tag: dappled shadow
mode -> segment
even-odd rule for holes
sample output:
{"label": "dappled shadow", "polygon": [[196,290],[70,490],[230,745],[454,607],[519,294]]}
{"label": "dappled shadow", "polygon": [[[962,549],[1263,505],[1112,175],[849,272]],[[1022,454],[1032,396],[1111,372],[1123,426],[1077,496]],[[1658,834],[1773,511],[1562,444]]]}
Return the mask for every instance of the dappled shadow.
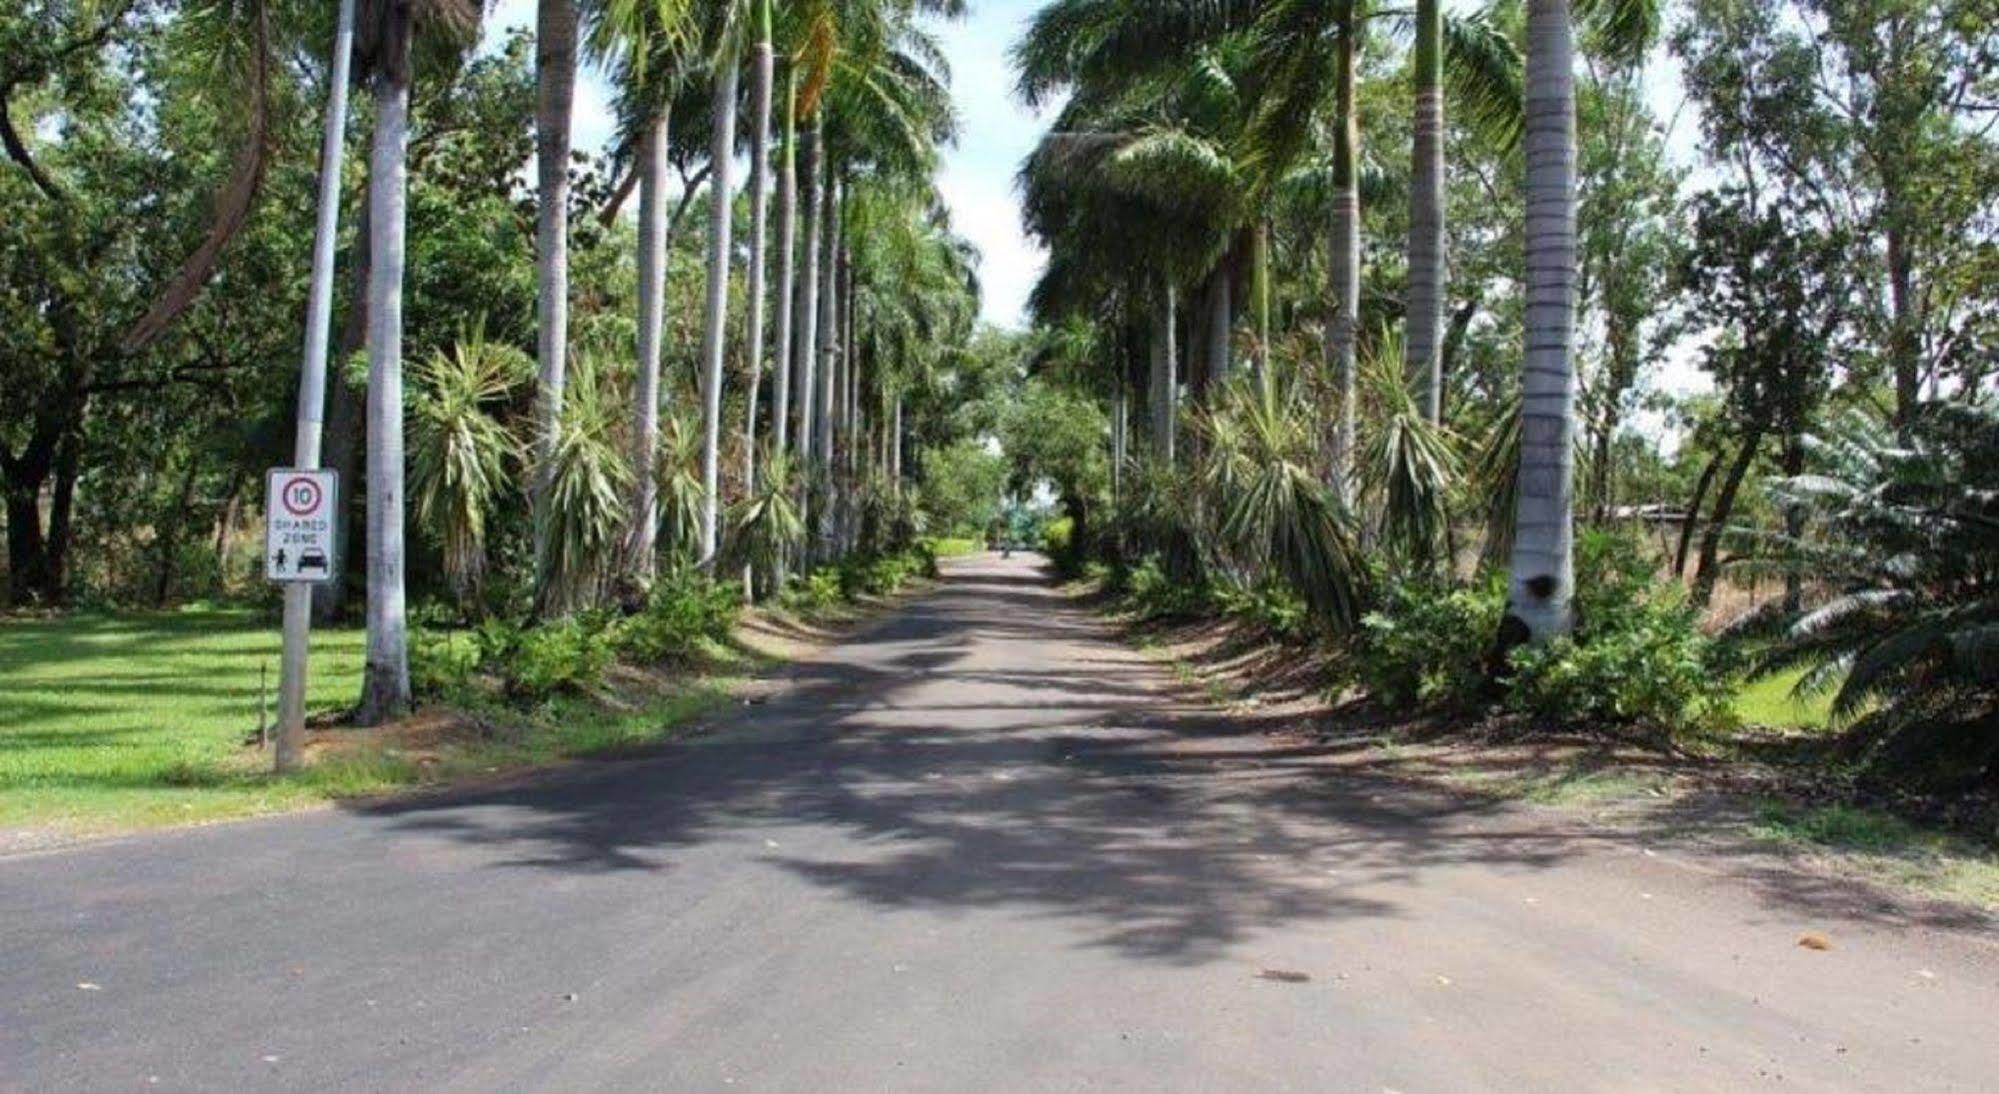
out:
{"label": "dappled shadow", "polygon": [[[1138,960],[1191,964],[1215,959],[1236,943],[1283,924],[1408,914],[1399,902],[1424,872],[1464,864],[1530,873],[1609,846],[1644,844],[1660,832],[1596,830],[1560,822],[1531,808],[1410,782],[1391,770],[1345,762],[1360,742],[1272,737],[1257,717],[1206,710],[1175,695],[1158,668],[1101,640],[1105,628],[1029,573],[972,568],[819,660],[792,667],[793,690],[762,706],[737,709],[700,738],[635,762],[584,766],[555,777],[444,795],[351,806],[405,831],[430,833],[493,849],[495,868],[584,873],[669,870],[707,845],[748,846],[757,861],[852,901],[879,908],[999,908],[1074,925],[1080,942]],[[1763,891],[1773,899],[1797,899],[1771,880]]]}

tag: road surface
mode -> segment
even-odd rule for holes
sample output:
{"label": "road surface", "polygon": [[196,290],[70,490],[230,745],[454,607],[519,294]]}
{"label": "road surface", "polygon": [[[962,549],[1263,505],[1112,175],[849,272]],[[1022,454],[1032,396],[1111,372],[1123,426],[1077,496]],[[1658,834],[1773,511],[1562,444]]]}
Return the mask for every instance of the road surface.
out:
{"label": "road surface", "polygon": [[[1837,883],[1717,861],[1545,813],[1313,768],[1310,747],[1176,707],[1163,674],[1042,583],[1030,558],[963,563],[940,589],[799,669],[795,689],[723,717],[710,735],[646,759],[590,765],[506,787],[192,830],[0,860],[0,1088],[47,1089],[1224,1090],[1993,1089],[1999,1077],[1999,951],[1977,917],[1905,911]],[[1821,932],[1831,949],[1800,947],[1804,932]]]}

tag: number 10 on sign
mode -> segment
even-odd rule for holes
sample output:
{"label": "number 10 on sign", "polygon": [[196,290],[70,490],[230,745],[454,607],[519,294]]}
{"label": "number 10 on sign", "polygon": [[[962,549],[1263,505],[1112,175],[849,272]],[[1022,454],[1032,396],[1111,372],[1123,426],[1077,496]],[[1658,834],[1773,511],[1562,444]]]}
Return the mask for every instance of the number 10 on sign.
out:
{"label": "number 10 on sign", "polygon": [[330,581],[336,571],[335,518],[337,499],[337,473],[330,470],[272,469],[267,479],[265,564],[267,579],[278,583]]}

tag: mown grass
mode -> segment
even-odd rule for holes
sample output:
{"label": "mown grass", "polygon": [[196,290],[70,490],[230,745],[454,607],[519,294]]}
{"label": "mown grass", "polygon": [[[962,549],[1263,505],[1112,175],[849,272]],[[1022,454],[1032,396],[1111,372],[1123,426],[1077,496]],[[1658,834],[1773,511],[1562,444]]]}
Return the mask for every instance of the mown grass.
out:
{"label": "mown grass", "polygon": [[[364,743],[322,754],[305,773],[281,778],[268,774],[269,755],[253,746],[260,701],[267,701],[274,721],[279,638],[274,620],[247,610],[194,609],[165,613],[0,620],[0,829],[35,828],[70,836],[199,822],[284,810],[466,774],[620,750],[658,739],[725,700],[731,681],[706,674],[612,705],[587,696],[562,697],[530,712],[499,708],[472,712],[486,732],[423,757]],[[359,630],[316,630],[307,706],[316,715],[347,708],[358,692],[364,646]]]}

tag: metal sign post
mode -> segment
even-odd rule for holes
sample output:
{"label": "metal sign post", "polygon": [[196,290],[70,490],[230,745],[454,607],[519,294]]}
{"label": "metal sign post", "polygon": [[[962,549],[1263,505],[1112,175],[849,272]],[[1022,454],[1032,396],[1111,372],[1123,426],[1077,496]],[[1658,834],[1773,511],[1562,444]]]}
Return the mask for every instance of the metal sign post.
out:
{"label": "metal sign post", "polygon": [[[348,90],[355,19],[355,0],[340,0],[328,81],[328,100],[322,145],[315,238],[297,417],[294,462],[308,473],[320,465],[327,359]],[[304,759],[304,717],[312,578],[288,580],[285,586],[280,673],[280,708],[275,767],[280,773],[299,769]],[[315,580],[330,580],[338,560],[332,545],[337,482],[328,474],[320,497],[329,525],[322,551],[324,576]],[[287,498],[274,490],[266,496],[267,514],[285,510]],[[311,573],[297,553],[290,553],[286,564],[300,572]],[[266,540],[267,569],[280,544]],[[300,473],[273,472],[271,486],[277,486],[279,475]],[[286,479],[287,483],[318,480]]]}

